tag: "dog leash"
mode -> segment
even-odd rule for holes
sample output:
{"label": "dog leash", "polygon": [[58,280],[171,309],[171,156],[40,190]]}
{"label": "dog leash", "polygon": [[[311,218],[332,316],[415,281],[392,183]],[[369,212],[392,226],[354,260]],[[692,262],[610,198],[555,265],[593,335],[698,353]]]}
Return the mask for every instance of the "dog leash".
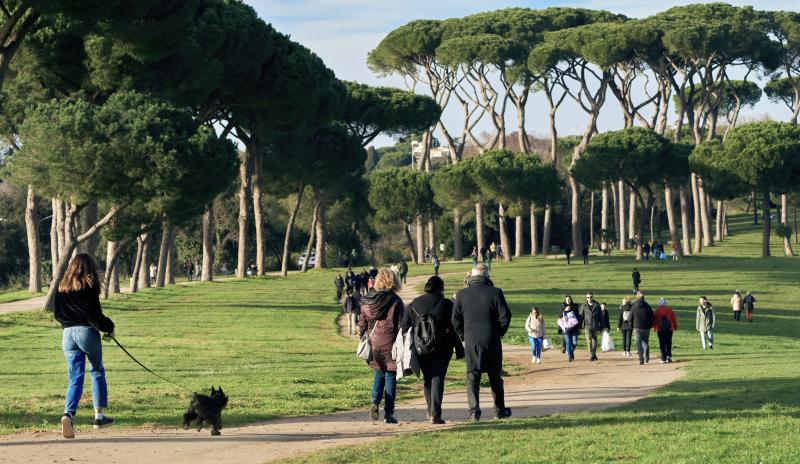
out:
{"label": "dog leash", "polygon": [[190,392],[194,391],[184,386],[170,380],[154,372],[143,364],[138,360],[114,337],[107,336],[103,338],[109,338],[114,341],[119,348],[129,357],[146,371],[166,382]]}

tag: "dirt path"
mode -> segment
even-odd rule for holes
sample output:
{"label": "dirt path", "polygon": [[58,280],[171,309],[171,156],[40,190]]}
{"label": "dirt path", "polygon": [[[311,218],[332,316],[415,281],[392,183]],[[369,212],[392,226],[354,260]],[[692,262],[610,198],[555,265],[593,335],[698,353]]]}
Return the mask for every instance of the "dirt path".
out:
{"label": "dirt path", "polygon": [[[436,430],[462,423],[468,415],[465,391],[460,389],[446,392],[444,403],[444,417],[449,423],[444,426],[433,426],[426,422],[426,406],[423,398],[398,405],[396,415],[401,424],[391,425],[370,422],[367,409],[317,416],[291,418],[254,425],[223,429],[222,437],[211,437],[206,429],[200,433],[175,429],[114,429],[80,433],[75,440],[66,441],[55,431],[18,434],[0,437],[0,460],[4,463],[55,463],[96,462],[99,457],[108,464],[135,464],[157,462],[180,463],[246,463],[261,464],[338,446],[357,444],[417,431]],[[585,349],[576,353],[576,362],[566,363],[562,354],[556,350],[544,353],[542,365],[531,365],[529,347],[506,345],[504,351],[506,358],[523,369],[506,379],[506,402],[513,410],[514,417],[540,416],[562,411],[598,410],[637,400],[654,390],[683,376],[682,363],[638,365],[633,358],[625,358],[618,352],[603,354],[599,363],[590,363]],[[408,278],[408,286],[400,293],[404,301],[410,301],[414,295],[413,286],[423,282],[426,277]],[[484,410],[491,413],[491,396],[488,387],[481,390],[481,401]],[[442,277],[460,278],[461,273]]]}

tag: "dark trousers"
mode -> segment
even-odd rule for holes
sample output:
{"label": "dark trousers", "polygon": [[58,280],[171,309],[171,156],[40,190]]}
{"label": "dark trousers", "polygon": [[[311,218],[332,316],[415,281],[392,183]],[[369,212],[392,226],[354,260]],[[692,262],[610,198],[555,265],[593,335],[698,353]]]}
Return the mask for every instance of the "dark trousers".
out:
{"label": "dark trousers", "polygon": [[583,259],[584,264],[589,264],[588,257],[589,256],[584,256]]}
{"label": "dark trousers", "polygon": [[433,418],[441,418],[445,379],[451,358],[452,353],[448,353],[446,356],[442,355],[422,356],[419,357],[420,368],[423,374],[424,388],[424,394],[427,405],[428,415]]}
{"label": "dark trousers", "polygon": [[587,347],[589,351],[592,360],[596,359],[596,354],[598,339],[598,331],[587,329],[585,329],[585,335],[587,342]]}
{"label": "dark trousers", "polygon": [[633,282],[634,286],[634,291],[638,291],[639,289],[640,282],[639,281],[635,281]]}
{"label": "dark trousers", "polygon": [[623,351],[626,352],[631,352],[632,330],[630,329],[627,330],[621,330],[623,342]]}
{"label": "dark trousers", "polygon": [[663,330],[658,332],[659,345],[661,354],[661,360],[665,361],[672,356],[672,344],[673,332],[669,330]]}
{"label": "dark trousers", "polygon": [[570,254],[566,254],[566,257],[568,264],[571,264]]}
{"label": "dark trousers", "polygon": [[[481,376],[481,371],[471,371],[467,373],[467,391],[470,413],[475,413],[480,414],[479,397],[479,392]],[[488,373],[494,403],[495,413],[505,411],[504,392],[504,385],[500,370]]]}
{"label": "dark trousers", "polygon": [[743,311],[734,311],[734,320],[736,321],[740,321],[741,319],[741,312]]}
{"label": "dark trousers", "polygon": [[649,362],[649,341],[650,329],[634,329],[636,334],[636,343],[638,351],[639,359],[640,363]]}
{"label": "dark trousers", "polygon": [[336,293],[336,300],[337,302],[341,302],[342,295],[343,293],[343,289],[341,288],[337,288]]}

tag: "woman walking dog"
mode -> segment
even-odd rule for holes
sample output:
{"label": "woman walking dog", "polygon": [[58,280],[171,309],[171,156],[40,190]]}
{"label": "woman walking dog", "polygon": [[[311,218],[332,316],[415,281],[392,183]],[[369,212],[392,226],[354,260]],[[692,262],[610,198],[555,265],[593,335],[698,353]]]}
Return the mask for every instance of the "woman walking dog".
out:
{"label": "woman walking dog", "polygon": [[97,265],[88,254],[78,254],[69,265],[55,295],[54,317],[63,326],[62,347],[67,364],[68,383],[64,413],[61,420],[63,438],[74,438],[73,422],[83,390],[86,357],[91,364],[92,397],[95,413],[93,425],[95,429],[106,427],[113,424],[114,420],[104,415],[108,400],[107,386],[102,359],[101,331],[114,338],[115,324],[102,313],[99,299],[100,287]]}

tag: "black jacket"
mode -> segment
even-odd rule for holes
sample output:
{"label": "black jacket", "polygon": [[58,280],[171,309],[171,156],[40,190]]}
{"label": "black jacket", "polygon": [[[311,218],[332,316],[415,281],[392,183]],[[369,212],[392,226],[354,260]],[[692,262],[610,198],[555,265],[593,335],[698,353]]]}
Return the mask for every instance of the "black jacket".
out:
{"label": "black jacket", "polygon": [[643,299],[638,299],[631,307],[632,314],[631,315],[631,324],[634,329],[652,329],[654,324],[654,314],[650,305]]}
{"label": "black jacket", "polygon": [[335,285],[338,290],[342,290],[343,289],[345,285],[344,280],[342,277],[337,276],[334,281]]}
{"label": "black jacket", "polygon": [[602,319],[601,330],[609,330],[610,332],[610,326],[609,313],[607,308],[607,306],[605,311],[601,310]]}
{"label": "black jacket", "polygon": [[634,271],[632,274],[632,279],[635,284],[641,283],[641,279],[640,272],[638,271]]}
{"label": "black jacket", "polygon": [[57,292],[55,296],[54,309],[54,318],[65,328],[76,326],[90,326],[101,332],[109,333],[114,331],[114,325],[113,321],[104,315],[101,308],[99,298],[99,289],[94,289],[87,287],[77,292]]}
{"label": "black jacket", "polygon": [[358,314],[360,311],[360,304],[358,300],[355,296],[347,296],[343,304],[343,313],[349,314],[352,313]]}
{"label": "black jacket", "polygon": [[602,311],[600,308],[600,304],[593,300],[591,304],[587,302],[581,304],[579,312],[582,321],[582,325],[585,329],[597,331],[603,330],[603,318]]}
{"label": "black jacket", "polygon": [[620,305],[620,308],[618,322],[618,328],[623,331],[628,330],[632,330],[633,327],[631,322],[630,313],[629,316],[629,320],[626,322],[623,316],[625,311],[630,311],[632,306],[629,302],[628,304],[624,304]]}
{"label": "black jacket", "polygon": [[501,290],[490,285],[489,279],[478,276],[470,278],[468,287],[459,291],[456,295],[452,317],[453,326],[456,332],[464,342],[467,371],[496,372],[502,370],[502,348],[501,339],[508,330],[511,319],[511,312]]}
{"label": "black jacket", "polygon": [[743,300],[743,303],[745,310],[749,311],[753,311],[754,307],[754,304],[756,300],[751,294],[745,295],[745,296]]}
{"label": "black jacket", "polygon": [[458,358],[464,357],[464,350],[461,341],[456,333],[452,323],[453,302],[439,294],[432,294],[426,293],[413,300],[406,308],[401,324],[401,328],[406,331],[416,325],[418,318],[426,314],[431,314],[436,328],[436,342],[434,355],[450,358],[455,348]]}

